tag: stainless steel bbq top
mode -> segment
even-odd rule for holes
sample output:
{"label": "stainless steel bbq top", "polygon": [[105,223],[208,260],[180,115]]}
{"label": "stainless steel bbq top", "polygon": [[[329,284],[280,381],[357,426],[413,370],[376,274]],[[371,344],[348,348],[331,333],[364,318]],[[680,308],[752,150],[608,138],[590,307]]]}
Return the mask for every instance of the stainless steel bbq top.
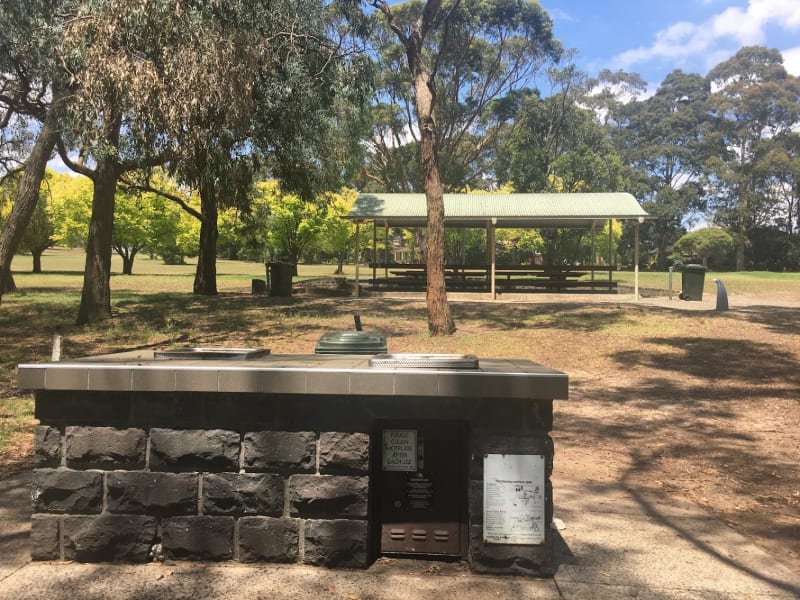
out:
{"label": "stainless steel bbq top", "polygon": [[154,351],[144,349],[114,354],[18,366],[18,387],[29,390],[80,390],[95,391],[277,394],[315,394],[333,396],[462,398],[535,399],[559,399],[568,397],[568,376],[564,373],[522,358],[481,358],[459,355],[401,354],[387,355],[383,364],[379,357],[347,355],[291,354],[232,355],[226,351],[217,356],[192,351],[186,356],[170,355],[168,360],[156,357]]}
{"label": "stainless steel bbq top", "polygon": [[384,354],[376,356],[369,360],[369,366],[374,367],[409,369],[417,368],[422,369],[462,369],[477,370],[479,366],[478,356],[470,355],[446,354]]}

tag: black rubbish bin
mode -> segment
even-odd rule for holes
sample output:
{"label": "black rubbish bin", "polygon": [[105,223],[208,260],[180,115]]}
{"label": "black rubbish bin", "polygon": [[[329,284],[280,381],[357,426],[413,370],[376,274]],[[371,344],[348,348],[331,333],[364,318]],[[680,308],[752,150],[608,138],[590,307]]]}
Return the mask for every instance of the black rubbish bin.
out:
{"label": "black rubbish bin", "polygon": [[319,340],[315,348],[315,354],[349,354],[366,355],[387,354],[387,344],[385,335],[379,332],[357,331],[326,332]]}
{"label": "black rubbish bin", "polygon": [[267,279],[270,296],[289,297],[292,295],[292,278],[296,271],[296,267],[294,264],[277,261],[271,261],[267,263]]}
{"label": "black rubbish bin", "polygon": [[702,301],[705,275],[707,269],[703,265],[695,264],[682,265],[682,289],[679,298],[683,300],[692,301]]}

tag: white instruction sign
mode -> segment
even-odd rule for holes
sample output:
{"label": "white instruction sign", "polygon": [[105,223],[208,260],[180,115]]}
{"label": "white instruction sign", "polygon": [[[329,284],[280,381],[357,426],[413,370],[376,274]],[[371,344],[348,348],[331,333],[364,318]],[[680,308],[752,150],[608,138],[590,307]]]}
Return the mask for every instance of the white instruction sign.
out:
{"label": "white instruction sign", "polygon": [[545,456],[539,455],[485,454],[484,459],[484,516],[483,533],[484,543],[495,544],[535,545],[544,543],[546,527],[545,518]]}
{"label": "white instruction sign", "polygon": [[417,472],[417,430],[383,430],[383,442],[382,467],[384,471],[392,471]]}

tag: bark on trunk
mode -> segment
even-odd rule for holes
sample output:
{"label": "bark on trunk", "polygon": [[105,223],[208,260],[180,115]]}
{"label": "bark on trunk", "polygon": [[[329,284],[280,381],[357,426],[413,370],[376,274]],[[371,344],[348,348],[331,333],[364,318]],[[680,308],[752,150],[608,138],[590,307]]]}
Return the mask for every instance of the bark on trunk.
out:
{"label": "bark on trunk", "polygon": [[34,274],[38,274],[42,273],[41,259],[42,251],[33,251],[32,254],[33,263],[32,267],[32,271]]}
{"label": "bark on trunk", "polygon": [[216,197],[216,192],[213,188],[213,184],[200,183],[201,212],[203,217],[201,223],[199,249],[197,266],[193,289],[194,294],[201,295],[217,295],[216,276],[216,249],[218,234],[218,213]]}
{"label": "bark on trunk", "polygon": [[107,158],[100,162],[95,170],[91,219],[87,243],[83,288],[77,321],[78,325],[96,322],[111,317],[110,271],[112,250],[113,223],[116,187],[119,174],[118,164],[111,158]]}
{"label": "bark on trunk", "polygon": [[132,252],[128,255],[122,255],[123,264],[123,268],[122,275],[132,275],[132,271],[136,252]]}
{"label": "bark on trunk", "polygon": [[436,129],[433,114],[435,103],[435,97],[430,74],[422,62],[416,47],[412,47],[408,52],[409,62],[413,75],[413,81],[415,92],[415,102],[420,132],[420,151],[421,171],[426,198],[428,234],[426,259],[427,269],[427,284],[426,295],[429,331],[431,335],[448,335],[453,333],[456,328],[450,313],[447,299],[445,281],[445,240],[443,191],[436,151]]}
{"label": "bark on trunk", "polygon": [[58,123],[59,100],[56,96],[53,101],[25,166],[14,205],[6,221],[0,236],[0,294],[13,292],[17,290],[11,271],[11,263],[37,204],[41,184],[47,164],[59,136]]}

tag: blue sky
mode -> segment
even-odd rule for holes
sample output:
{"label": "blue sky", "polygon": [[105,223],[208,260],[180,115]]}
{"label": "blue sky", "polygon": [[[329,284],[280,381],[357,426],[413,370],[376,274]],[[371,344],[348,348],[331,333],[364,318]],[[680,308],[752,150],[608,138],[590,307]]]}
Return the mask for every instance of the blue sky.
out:
{"label": "blue sky", "polygon": [[780,50],[783,54],[787,71],[800,76],[800,0],[539,0],[553,18],[555,36],[568,48],[576,48],[576,64],[591,76],[595,76],[602,68],[638,72],[654,90],[667,74],[676,68],[705,75],[710,68],[733,55],[741,47],[747,45],[762,45]]}

